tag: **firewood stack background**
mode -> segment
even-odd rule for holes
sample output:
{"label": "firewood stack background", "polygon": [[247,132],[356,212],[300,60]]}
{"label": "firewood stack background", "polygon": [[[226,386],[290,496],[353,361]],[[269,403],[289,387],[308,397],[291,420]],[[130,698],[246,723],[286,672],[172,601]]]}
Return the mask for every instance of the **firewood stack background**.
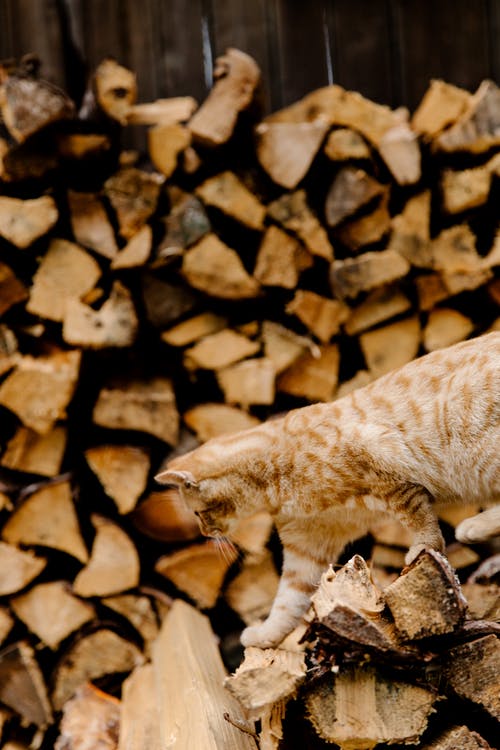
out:
{"label": "firewood stack background", "polygon": [[[261,514],[239,530],[238,554],[199,537],[195,519],[152,479],[166,460],[218,434],[242,429],[291,408],[312,402],[333,400],[424,353],[500,327],[500,188],[500,89],[487,80],[473,93],[433,80],[416,112],[392,110],[334,85],[313,92],[295,104],[261,119],[258,65],[248,55],[231,48],[217,62],[214,88],[200,107],[190,96],[139,104],[135,75],[109,58],[97,67],[80,111],[66,94],[45,82],[33,57],[1,68],[0,213],[0,735],[5,749],[160,748],[178,734],[181,748],[297,748],[414,746],[436,750],[494,747],[499,718],[499,563],[493,546],[472,549],[453,543],[453,528],[473,508],[442,512],[450,563],[461,573],[462,589],[445,559],[424,553],[401,577],[406,539],[402,529],[386,523],[346,554],[342,570],[326,572],[311,609],[309,628],[276,650],[249,649],[236,675],[225,682],[214,631],[230,672],[243,658],[237,639],[244,624],[266,615],[278,584],[279,550],[269,518]],[[124,138],[131,129],[147,135],[147,154],[124,149]]]}

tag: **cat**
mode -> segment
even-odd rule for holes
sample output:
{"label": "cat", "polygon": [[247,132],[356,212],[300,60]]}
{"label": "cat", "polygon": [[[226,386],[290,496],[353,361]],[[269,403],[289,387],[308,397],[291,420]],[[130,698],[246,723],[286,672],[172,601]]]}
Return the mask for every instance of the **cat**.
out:
{"label": "cat", "polygon": [[[373,524],[384,516],[398,519],[412,532],[412,544],[406,558],[407,564],[425,548],[443,551],[444,544],[433,503],[494,504],[500,500],[500,332],[493,332],[426,355],[333,402],[305,406],[241,432],[214,438],[192,451],[174,459],[157,478],[159,482],[176,487],[197,518],[204,536],[229,536],[240,520],[266,508],[272,515],[283,546],[283,566],[278,591],[267,620],[245,628],[240,639],[244,646],[272,647],[278,644],[300,621],[323,571],[336,560],[347,543],[364,535]],[[495,523],[499,531],[500,505],[481,524],[481,514],[463,523],[459,536],[468,542],[486,539]]]}

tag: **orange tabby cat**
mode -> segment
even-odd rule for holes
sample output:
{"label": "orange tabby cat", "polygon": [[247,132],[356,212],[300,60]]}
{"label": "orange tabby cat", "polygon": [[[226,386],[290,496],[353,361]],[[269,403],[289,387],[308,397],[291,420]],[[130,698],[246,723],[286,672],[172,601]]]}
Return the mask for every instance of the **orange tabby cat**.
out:
{"label": "orange tabby cat", "polygon": [[[425,356],[332,403],[315,404],[292,411],[283,417],[233,435],[219,437],[176,459],[157,478],[160,482],[175,486],[198,517],[202,532],[209,536],[229,535],[239,520],[266,508],[273,516],[283,545],[283,567],[279,588],[268,619],[245,629],[241,640],[244,645],[272,646],[278,643],[297,625],[325,568],[336,560],[347,543],[361,536],[384,515],[399,519],[412,533],[414,539],[406,560],[411,560],[425,547],[443,551],[443,540],[433,508],[433,503],[494,503],[500,501],[500,332],[494,332]],[[483,523],[480,515],[462,525],[461,538],[471,541],[487,538],[500,517],[500,506],[486,512]]]}

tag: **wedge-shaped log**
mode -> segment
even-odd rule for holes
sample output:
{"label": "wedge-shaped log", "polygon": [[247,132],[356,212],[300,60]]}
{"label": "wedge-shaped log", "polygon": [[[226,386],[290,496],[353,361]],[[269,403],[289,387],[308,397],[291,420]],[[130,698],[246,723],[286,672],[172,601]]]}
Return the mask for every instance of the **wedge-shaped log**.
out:
{"label": "wedge-shaped log", "polygon": [[58,210],[54,199],[50,196],[43,196],[34,199],[22,200],[14,197],[0,196],[0,235],[20,249],[24,249],[30,246],[35,240],[44,235],[51,229],[58,219]]}
{"label": "wedge-shaped log", "polygon": [[30,551],[24,551],[13,545],[0,541],[0,595],[7,595],[15,593],[24,588],[35,578],[41,573],[46,566],[47,560],[42,557],[36,556]]}
{"label": "wedge-shaped log", "polygon": [[195,406],[186,411],[183,415],[183,420],[188,427],[195,432],[198,438],[203,442],[219,435],[236,432],[253,427],[259,424],[259,420],[245,411],[236,407],[227,404],[211,403],[203,403]]}
{"label": "wedge-shaped log", "polygon": [[149,173],[134,167],[125,167],[107,179],[104,185],[104,191],[116,213],[121,236],[128,240],[132,238],[136,233],[147,221],[156,210],[161,188],[165,179],[164,175],[156,173]]}
{"label": "wedge-shaped log", "polygon": [[1,465],[14,470],[37,474],[48,477],[52,477],[59,474],[67,442],[67,429],[63,426],[57,426],[44,435],[40,435],[29,428],[19,427],[14,435],[8,443],[0,461]]}
{"label": "wedge-shaped log", "polygon": [[329,261],[333,260],[333,249],[325,229],[308,205],[305,190],[298,190],[291,193],[286,193],[282,196],[268,205],[267,210],[269,216],[288,230],[294,232],[312,254]]}
{"label": "wedge-shaped log", "polygon": [[262,230],[266,209],[256,197],[232,171],[225,171],[206,180],[196,188],[195,193],[207,205],[214,207],[248,227],[255,230]]}
{"label": "wedge-shaped log", "polygon": [[32,648],[26,641],[20,641],[6,648],[0,652],[0,699],[2,703],[11,708],[28,724],[33,724],[43,729],[53,722],[53,715],[43,675]]}
{"label": "wedge-shaped log", "polygon": [[145,491],[150,464],[149,455],[143,448],[124,445],[101,445],[86,449],[85,456],[87,462],[100,481],[106,494],[114,500],[120,514],[129,513],[135,506],[139,497]]}
{"label": "wedge-shaped log", "polygon": [[86,745],[103,750],[115,750],[119,732],[121,713],[120,701],[115,697],[105,693],[89,683],[79,688],[71,699],[64,704],[60,727],[60,733],[54,745],[54,750],[78,750]]}
{"label": "wedge-shaped log", "polygon": [[71,299],[67,301],[63,322],[63,338],[68,344],[85,348],[98,349],[113,347],[123,348],[131,346],[134,342],[138,331],[139,323],[132,296],[129,290],[119,282],[115,280],[109,297],[97,311],[76,299]]}
{"label": "wedge-shaped log", "polygon": [[260,286],[256,279],[247,273],[240,258],[236,252],[225,244],[214,234],[208,234],[185,253],[182,265],[183,274],[191,286],[212,296],[227,299],[242,299],[255,297],[259,294]]}

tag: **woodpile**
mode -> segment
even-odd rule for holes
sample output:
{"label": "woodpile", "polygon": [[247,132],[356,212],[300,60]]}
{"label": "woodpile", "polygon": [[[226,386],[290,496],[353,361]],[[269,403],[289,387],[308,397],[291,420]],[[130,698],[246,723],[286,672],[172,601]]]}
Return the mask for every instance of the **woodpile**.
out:
{"label": "woodpile", "polygon": [[[216,435],[246,428],[295,406],[333,400],[422,354],[500,326],[500,89],[487,80],[473,93],[433,80],[414,115],[377,104],[334,84],[262,119],[259,109],[259,69],[250,56],[232,48],[216,62],[213,90],[200,106],[189,96],[139,104],[135,74],[109,59],[95,70],[81,106],[39,76],[32,58],[0,67],[0,744],[6,750],[150,749],[321,748],[327,742],[347,750],[410,744],[425,750],[492,748],[499,733],[500,566],[493,547],[470,548],[453,541],[453,528],[476,509],[442,510],[449,561],[459,571],[461,584],[444,558],[425,552],[404,571],[404,529],[383,523],[359,547],[369,563],[350,549],[342,568],[325,572],[304,628],[273,650],[240,649],[241,627],[267,615],[277,588],[280,551],[266,513],[251,519],[235,534],[235,547],[200,538],[196,520],[171,490],[160,490],[153,478],[165,461]],[[131,152],[121,146],[128,128],[143,129],[148,153]]]}

